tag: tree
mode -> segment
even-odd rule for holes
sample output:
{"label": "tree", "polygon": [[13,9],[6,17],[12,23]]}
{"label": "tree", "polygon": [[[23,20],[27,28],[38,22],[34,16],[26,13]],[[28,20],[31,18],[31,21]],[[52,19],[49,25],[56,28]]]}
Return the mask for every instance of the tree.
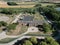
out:
{"label": "tree", "polygon": [[43,29],[45,33],[50,32],[51,32],[51,25],[46,23],[43,24]]}
{"label": "tree", "polygon": [[56,7],[54,6],[56,5],[47,5],[47,7],[52,8]]}
{"label": "tree", "polygon": [[57,27],[54,28],[60,29],[60,21],[58,21],[56,22],[55,20],[54,25],[55,26]]}
{"label": "tree", "polygon": [[47,43],[42,41],[42,43],[41,41],[39,45],[49,45]]}
{"label": "tree", "polygon": [[36,8],[34,9],[40,13],[43,9],[42,5],[41,4],[36,4],[34,7]]}
{"label": "tree", "polygon": [[37,38],[35,37],[31,37],[30,40],[32,43],[37,44]]}
{"label": "tree", "polygon": [[25,45],[34,45],[28,40],[24,40],[26,41],[22,44]]}
{"label": "tree", "polygon": [[12,30],[16,29],[17,24],[10,24],[7,26],[8,30],[14,29]]}
{"label": "tree", "polygon": [[7,23],[3,21],[0,21],[0,26],[7,26]]}
{"label": "tree", "polygon": [[58,21],[60,17],[60,12],[55,10],[54,8],[46,7],[44,7],[43,10],[44,13],[47,18],[53,21]]}
{"label": "tree", "polygon": [[45,41],[49,43],[51,45],[58,45],[60,44],[56,42],[56,40],[51,37],[46,37]]}
{"label": "tree", "polygon": [[17,3],[13,2],[7,2],[7,4],[12,6],[15,5],[19,5]]}
{"label": "tree", "polygon": [[33,7],[38,7],[43,6],[41,4],[37,4]]}
{"label": "tree", "polygon": [[50,45],[60,45],[55,41],[51,41]]}
{"label": "tree", "polygon": [[17,9],[7,8],[3,8],[1,11],[1,13],[6,14],[10,14],[10,15],[15,13],[16,15],[18,13],[18,9],[16,10]]}
{"label": "tree", "polygon": [[2,9],[1,13],[6,14],[12,14],[13,12],[13,10],[9,9]]}

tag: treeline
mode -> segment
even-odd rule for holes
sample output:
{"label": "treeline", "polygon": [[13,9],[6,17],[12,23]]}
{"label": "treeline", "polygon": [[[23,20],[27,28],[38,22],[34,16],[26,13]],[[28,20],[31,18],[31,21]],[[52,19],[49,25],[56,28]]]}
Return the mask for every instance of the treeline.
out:
{"label": "treeline", "polygon": [[6,14],[10,14],[10,15],[14,14],[25,13],[35,14],[35,9],[33,8],[0,8],[0,13]]}
{"label": "treeline", "polygon": [[44,39],[37,39],[36,37],[32,37],[28,39],[23,39],[16,42],[14,45],[59,45],[59,43],[58,43],[51,37],[47,37]]}
{"label": "treeline", "polygon": [[55,10],[54,8],[46,7],[47,8],[43,9],[43,12],[46,17],[50,20],[52,21],[54,27],[59,30],[60,28],[60,11]]}
{"label": "treeline", "polygon": [[2,26],[6,27],[7,32],[8,31],[13,30],[15,30],[17,25],[19,24],[17,23],[10,24],[8,25],[9,24],[3,21],[0,21],[0,27],[4,27]]}
{"label": "treeline", "polygon": [[3,21],[0,21],[0,27],[3,26],[7,26],[7,23]]}
{"label": "treeline", "polygon": [[55,5],[58,7],[60,7],[60,3]]}
{"label": "treeline", "polygon": [[60,12],[55,9],[54,6],[49,6],[43,7],[40,5],[41,6],[37,6],[37,10],[40,14],[42,11],[44,15],[49,19],[53,21],[59,21],[60,19]]}
{"label": "treeline", "polygon": [[53,21],[59,21],[60,19],[60,12],[58,11],[57,11],[53,8],[46,7],[43,11],[44,13],[47,17],[48,18]]}
{"label": "treeline", "polygon": [[41,14],[45,16],[52,22],[54,27],[59,30],[60,28],[60,11],[57,11],[54,6],[50,6],[42,7],[41,5],[37,5],[36,8],[37,11]]}
{"label": "treeline", "polygon": [[50,24],[46,23],[43,24],[43,29],[44,33],[48,33],[48,34],[53,32],[54,30]]}
{"label": "treeline", "polygon": [[[36,12],[39,12],[40,14],[45,15],[48,19],[55,23],[54,24],[57,24],[55,25],[57,28],[60,29],[60,26],[59,26],[60,22],[59,22],[60,21],[60,12],[56,10],[54,6],[50,6],[48,5],[48,6],[44,7],[41,4],[36,4],[33,8],[0,8],[0,13],[3,13],[3,14],[10,14],[11,16],[12,14],[19,14],[19,13],[30,13],[30,14],[35,14]],[[59,28],[58,28],[59,27]]]}

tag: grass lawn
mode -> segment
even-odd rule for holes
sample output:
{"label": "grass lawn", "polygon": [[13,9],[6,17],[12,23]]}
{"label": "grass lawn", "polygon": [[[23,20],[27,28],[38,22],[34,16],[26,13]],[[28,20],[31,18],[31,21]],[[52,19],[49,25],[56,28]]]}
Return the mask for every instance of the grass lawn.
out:
{"label": "grass lawn", "polygon": [[51,36],[51,34],[46,34],[42,32],[30,32],[27,34],[25,35],[32,36]]}
{"label": "grass lawn", "polygon": [[20,34],[21,34],[27,31],[28,27],[26,26],[22,26],[21,29]]}
{"label": "grass lawn", "polygon": [[18,38],[3,38],[5,39],[1,39],[0,42],[1,43],[8,43]]}
{"label": "grass lawn", "polygon": [[34,20],[44,20],[44,17],[38,13],[37,13],[32,16],[34,16]]}
{"label": "grass lawn", "polygon": [[16,4],[31,4],[29,5],[33,4],[37,4],[37,2],[19,2]]}
{"label": "grass lawn", "polygon": [[41,3],[42,6],[52,5],[56,5],[55,4],[51,3]]}
{"label": "grass lawn", "polygon": [[8,35],[19,35],[25,32],[26,32],[28,27],[23,25],[23,27],[20,23],[19,26],[18,24],[15,30],[11,30],[6,33]]}

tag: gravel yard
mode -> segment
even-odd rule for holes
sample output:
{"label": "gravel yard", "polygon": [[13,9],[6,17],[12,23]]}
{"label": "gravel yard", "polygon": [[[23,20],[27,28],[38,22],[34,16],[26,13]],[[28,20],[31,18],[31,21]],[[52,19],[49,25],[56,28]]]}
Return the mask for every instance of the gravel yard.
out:
{"label": "gravel yard", "polygon": [[7,16],[1,16],[0,14],[0,21],[8,22],[10,18]]}

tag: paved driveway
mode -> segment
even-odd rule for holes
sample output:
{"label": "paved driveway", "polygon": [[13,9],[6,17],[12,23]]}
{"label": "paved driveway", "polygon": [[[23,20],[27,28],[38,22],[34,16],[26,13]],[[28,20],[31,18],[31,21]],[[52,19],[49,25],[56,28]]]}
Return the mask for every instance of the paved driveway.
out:
{"label": "paved driveway", "polygon": [[38,32],[39,31],[37,27],[29,27],[28,30],[28,32]]}

